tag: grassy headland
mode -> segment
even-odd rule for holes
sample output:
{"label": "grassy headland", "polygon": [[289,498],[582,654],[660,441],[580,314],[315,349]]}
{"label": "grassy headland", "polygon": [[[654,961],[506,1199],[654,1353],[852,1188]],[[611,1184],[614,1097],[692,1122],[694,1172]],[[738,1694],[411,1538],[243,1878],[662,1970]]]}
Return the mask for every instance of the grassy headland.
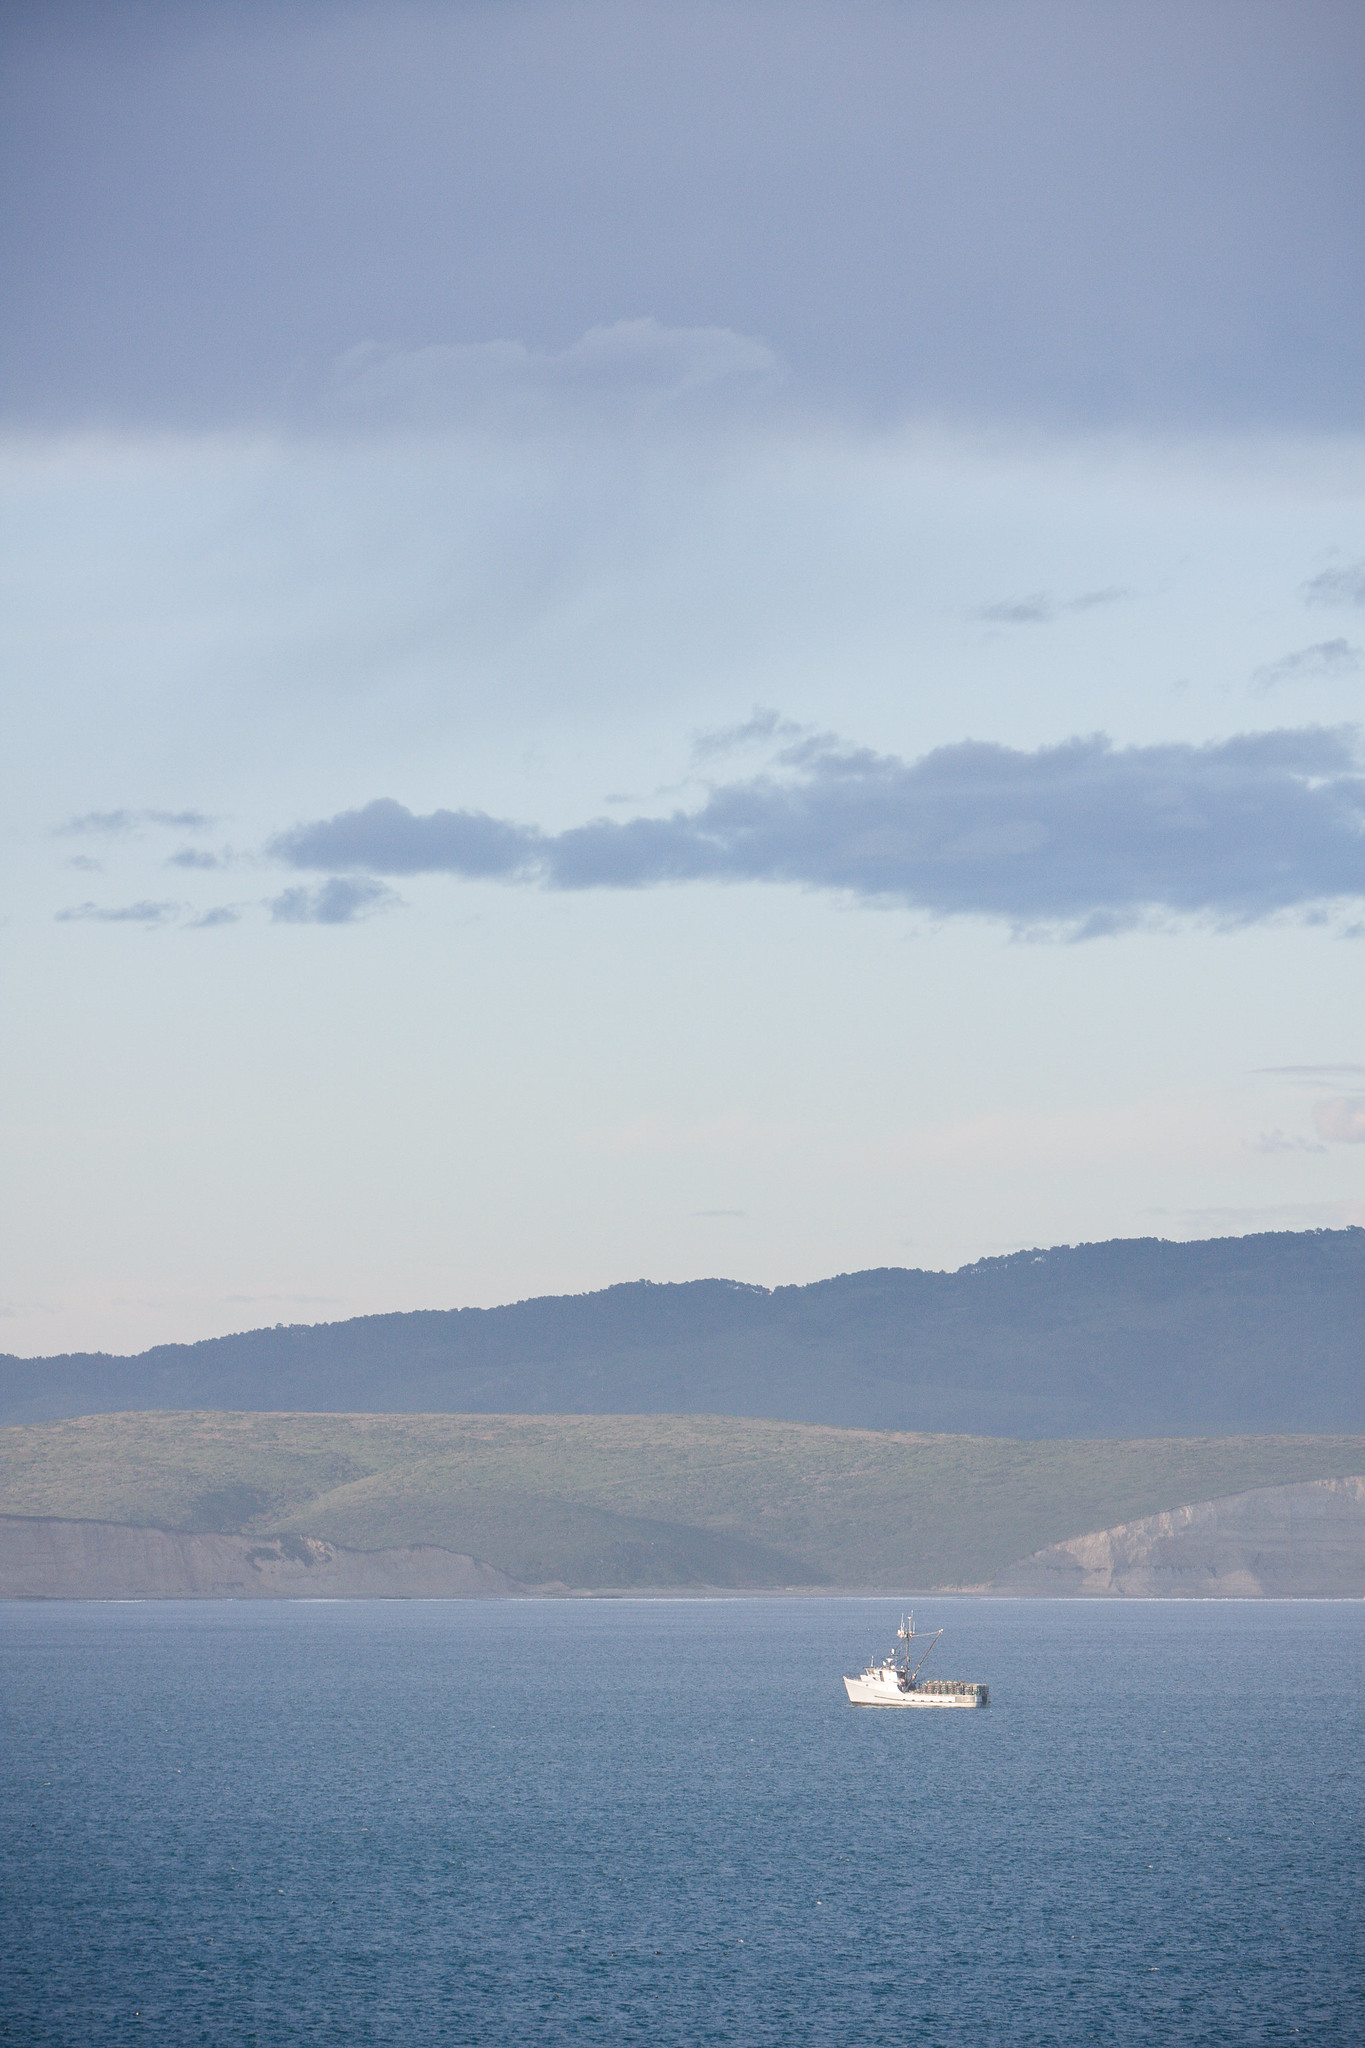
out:
{"label": "grassy headland", "polygon": [[310,1534],[368,1551],[421,1543],[469,1553],[524,1582],[585,1588],[975,1585],[1043,1545],[1139,1516],[1254,1487],[1365,1472],[1365,1436],[1031,1441],[846,1429],[725,1417],[643,1416],[342,1415],[149,1412],[0,1428],[0,1514],[103,1521],[180,1530]]}

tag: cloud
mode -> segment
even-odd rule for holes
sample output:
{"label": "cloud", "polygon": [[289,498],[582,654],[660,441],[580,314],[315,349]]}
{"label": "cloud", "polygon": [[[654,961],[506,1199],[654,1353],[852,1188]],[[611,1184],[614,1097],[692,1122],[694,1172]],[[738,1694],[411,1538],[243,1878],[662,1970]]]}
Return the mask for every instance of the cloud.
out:
{"label": "cloud", "polygon": [[393,349],[369,341],[349,350],[335,362],[321,408],[331,420],[359,425],[441,425],[474,418],[482,425],[538,421],[553,412],[655,411],[736,385],[744,391],[777,381],[782,366],[771,349],[759,340],[723,327],[671,327],[650,316],[591,328],[570,346],[558,351],[531,348],[517,339]]}
{"label": "cloud", "polygon": [[182,868],[200,870],[214,870],[222,865],[219,857],[206,850],[194,848],[183,848],[168,857],[166,864]]}
{"label": "cloud", "polygon": [[1321,1137],[1331,1142],[1365,1144],[1365,1096],[1345,1096],[1327,1100],[1315,1105],[1313,1111],[1314,1126]]}
{"label": "cloud", "polygon": [[236,907],[229,905],[221,905],[211,908],[192,921],[191,929],[211,929],[233,924],[239,921],[240,913]]}
{"label": "cloud", "polygon": [[1289,653],[1272,663],[1256,669],[1253,675],[1253,684],[1260,689],[1268,689],[1285,682],[1331,681],[1358,673],[1365,665],[1365,652],[1342,638],[1335,638]]}
{"label": "cloud", "polygon": [[267,851],[290,866],[311,869],[356,869],[385,874],[449,872],[469,878],[506,877],[530,868],[547,842],[537,831],[501,821],[477,812],[439,810],[421,818],[392,799],[377,799],[363,808],[276,835]]}
{"label": "cloud", "polygon": [[1206,916],[1235,925],[1341,898],[1365,896],[1365,784],[1351,732],[1310,728],[1245,735],[1202,746],[1179,743],[1118,749],[1102,734],[1028,752],[971,740],[940,748],[913,762],[812,738],[784,750],[776,771],[716,786],[699,809],[618,822],[601,818],[555,834],[476,812],[442,810],[420,817],[391,798],[281,833],[267,850],[294,867],[388,875],[439,872],[573,889],[646,887],[686,881],[757,881],[839,891],[867,901],[897,902],[941,916],[985,915],[1025,928],[1051,925],[1084,937],[1121,929],[1154,914]]}
{"label": "cloud", "polygon": [[134,923],[149,927],[164,924],[178,916],[181,906],[173,902],[142,900],[126,906],[107,907],[88,902],[68,907],[56,913],[56,921],[88,921],[118,923]]}
{"label": "cloud", "polygon": [[1248,1149],[1264,1154],[1271,1155],[1293,1152],[1303,1152],[1320,1153],[1325,1149],[1323,1145],[1301,1136],[1291,1136],[1278,1129],[1261,1132],[1255,1139],[1247,1141]]}
{"label": "cloud", "polygon": [[379,882],[333,876],[315,890],[299,887],[289,888],[269,902],[272,921],[283,923],[346,924],[396,905],[400,901],[395,892]]}
{"label": "cloud", "polygon": [[1121,602],[1133,595],[1126,587],[1110,586],[1078,594],[1071,599],[1055,600],[1046,592],[1036,592],[1018,599],[998,601],[977,609],[968,615],[979,621],[997,624],[1021,624],[1050,623],[1063,614],[1086,612]]}
{"label": "cloud", "polygon": [[1301,585],[1301,594],[1308,604],[1318,606],[1365,606],[1365,559],[1354,563],[1326,570]]}
{"label": "cloud", "polygon": [[1185,1227],[1205,1236],[1223,1231],[1233,1235],[1279,1229],[1300,1231],[1316,1229],[1335,1230],[1365,1227],[1365,1200],[1347,1198],[1320,1202],[1238,1207],[1212,1207],[1189,1209],[1179,1212],[1178,1220]]}
{"label": "cloud", "polygon": [[327,1305],[341,1302],[343,1298],[326,1294],[284,1293],[232,1293],[222,1297],[223,1302],[238,1304],[265,1302],[313,1305]]}
{"label": "cloud", "polygon": [[1056,615],[1056,607],[1046,593],[1039,592],[1021,599],[1000,601],[977,608],[970,616],[985,622],[1002,624],[1049,623]]}
{"label": "cloud", "polygon": [[1365,1074],[1365,1063],[1342,1062],[1338,1063],[1287,1065],[1267,1067],[1254,1070],[1256,1073],[1318,1079],[1349,1074]]}
{"label": "cloud", "polygon": [[55,830],[59,836],[82,834],[116,835],[124,834],[132,830],[139,814],[123,809],[109,811],[94,811],[73,817]]}
{"label": "cloud", "polygon": [[747,746],[783,739],[793,740],[807,733],[808,729],[771,708],[756,707],[749,719],[737,724],[700,733],[693,742],[692,757],[698,763],[716,758]]}
{"label": "cloud", "polygon": [[[1359,428],[1359,269],[1347,210],[1358,145],[1358,7],[1327,0],[1312,8],[1237,9],[1238,37],[1220,0],[1179,6],[700,6],[390,5],[354,0],[344,7],[141,5],[129,36],[110,35],[111,7],[8,7],[9,146],[24,182],[6,251],[11,298],[27,312],[6,339],[9,407],[23,419],[256,420],[276,409],[293,365],[326,360],[358,336],[572,335],[603,309],[713,309],[774,341],[804,379],[860,407],[1009,419]],[[72,207],[69,191],[99,192],[99,205]]]}
{"label": "cloud", "polygon": [[57,836],[84,835],[122,836],[130,833],[140,825],[148,824],[181,830],[206,829],[216,823],[215,819],[195,810],[169,811],[150,809],[136,810],[121,808],[108,811],[94,811],[75,816],[56,829]]}

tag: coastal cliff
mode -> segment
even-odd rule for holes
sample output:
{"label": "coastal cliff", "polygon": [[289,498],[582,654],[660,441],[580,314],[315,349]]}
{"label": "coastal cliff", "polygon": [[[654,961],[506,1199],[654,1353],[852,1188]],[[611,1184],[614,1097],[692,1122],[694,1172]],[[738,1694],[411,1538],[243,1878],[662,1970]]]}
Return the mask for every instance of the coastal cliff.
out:
{"label": "coastal cliff", "polygon": [[0,1516],[0,1597],[86,1599],[267,1598],[461,1598],[515,1594],[523,1590],[514,1579],[471,1557],[426,1544],[365,1552],[311,1537],[201,1534],[59,1518]]}
{"label": "coastal cliff", "polygon": [[994,1593],[1137,1597],[1365,1597],[1365,1477],[1353,1476],[1257,1489],[1148,1516],[1047,1546],[999,1573],[987,1589]]}
{"label": "coastal cliff", "polygon": [[[0,1515],[0,1598],[54,1599],[315,1598],[476,1598],[571,1590],[567,1585],[532,1587],[472,1556],[426,1543],[365,1551],[309,1535],[212,1534],[53,1517]],[[1365,1475],[1253,1490],[1144,1517],[1049,1545],[999,1572],[987,1585],[962,1589],[1018,1597],[1365,1598]],[[733,1583],[728,1591],[761,1590]]]}

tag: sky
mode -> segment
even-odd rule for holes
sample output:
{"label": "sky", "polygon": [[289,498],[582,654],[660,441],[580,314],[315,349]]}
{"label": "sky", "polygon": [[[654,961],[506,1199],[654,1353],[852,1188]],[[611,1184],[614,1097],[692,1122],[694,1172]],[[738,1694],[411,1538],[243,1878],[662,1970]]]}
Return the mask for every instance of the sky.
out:
{"label": "sky", "polygon": [[1031,1245],[1365,1225],[1365,244],[1360,235],[1364,16],[1331,0],[749,4],[77,4],[2,12],[0,490],[3,512],[4,1350],[124,1352],[256,1326],[718,1275],[773,1285],[888,1264],[946,1268]]}

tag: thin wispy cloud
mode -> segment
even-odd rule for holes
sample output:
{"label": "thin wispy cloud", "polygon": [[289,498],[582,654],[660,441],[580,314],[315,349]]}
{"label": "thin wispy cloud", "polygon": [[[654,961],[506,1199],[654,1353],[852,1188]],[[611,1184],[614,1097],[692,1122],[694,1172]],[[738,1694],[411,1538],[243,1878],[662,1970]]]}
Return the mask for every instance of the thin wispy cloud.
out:
{"label": "thin wispy cloud", "polygon": [[1365,1074],[1365,1063],[1353,1062],[1339,1062],[1335,1063],[1282,1065],[1255,1069],[1256,1073],[1299,1078],[1319,1079],[1347,1074]]}
{"label": "thin wispy cloud", "polygon": [[1365,1144],[1365,1095],[1335,1097],[1315,1105],[1313,1112],[1314,1126],[1321,1138],[1334,1143]]}
{"label": "thin wispy cloud", "polygon": [[217,822],[214,818],[195,810],[167,811],[163,810],[118,808],[106,811],[92,811],[74,816],[55,829],[57,836],[88,835],[114,837],[128,835],[140,827],[149,825],[185,831],[207,829]]}
{"label": "thin wispy cloud", "polygon": [[602,818],[556,833],[475,812],[439,810],[422,817],[390,798],[280,833],[266,849],[273,858],[297,868],[377,875],[435,872],[566,889],[637,889],[679,882],[757,881],[839,892],[867,901],[896,902],[942,917],[987,915],[1020,928],[1057,927],[1083,937],[1119,930],[1152,915],[1195,916],[1236,925],[1365,893],[1365,782],[1353,733],[1312,728],[1241,736],[1217,743],[1118,748],[1099,735],[1030,753],[972,740],[938,749],[914,762],[810,739],[785,751],[777,771],[717,786],[698,809],[619,822]]}
{"label": "thin wispy cloud", "polygon": [[231,1304],[270,1303],[286,1303],[302,1305],[333,1305],[341,1301],[342,1297],[330,1294],[320,1294],[265,1292],[255,1293],[235,1292],[222,1296],[223,1301]]}
{"label": "thin wispy cloud", "polygon": [[772,708],[757,707],[746,721],[700,733],[692,743],[692,759],[697,764],[714,760],[747,747],[772,743],[779,740],[795,741],[810,730]]}
{"label": "thin wispy cloud", "polygon": [[1309,605],[1329,607],[1365,607],[1365,559],[1325,570],[1301,585],[1301,594]]}
{"label": "thin wispy cloud", "polygon": [[55,914],[57,922],[88,922],[137,925],[147,927],[163,925],[173,921],[180,915],[181,907],[178,903],[144,899],[125,906],[104,906],[89,901],[62,909]]}
{"label": "thin wispy cloud", "polygon": [[1288,653],[1271,663],[1257,668],[1253,674],[1253,685],[1264,691],[1285,684],[1338,680],[1360,673],[1365,667],[1365,652],[1342,637],[1325,641]]}
{"label": "thin wispy cloud", "polygon": [[1254,1206],[1213,1206],[1180,1210],[1176,1219],[1182,1226],[1203,1236],[1228,1234],[1233,1235],[1270,1230],[1348,1229],[1365,1227],[1365,1200],[1347,1198],[1315,1202],[1292,1202]]}
{"label": "thin wispy cloud", "polygon": [[995,624],[1029,624],[1050,622],[1056,615],[1056,606],[1046,594],[1040,592],[1023,598],[997,601],[977,608],[969,615],[979,621]]}
{"label": "thin wispy cloud", "polygon": [[198,830],[211,828],[218,822],[216,818],[192,809],[173,811],[150,809],[139,814],[142,821],[153,825],[180,830]]}
{"label": "thin wispy cloud", "polygon": [[1014,625],[1050,623],[1067,614],[1085,613],[1121,602],[1133,595],[1126,587],[1109,586],[1081,593],[1073,598],[1058,600],[1041,591],[1017,598],[992,602],[976,609],[968,615],[977,621],[994,624]]}
{"label": "thin wispy cloud", "polygon": [[140,814],[124,809],[107,811],[94,811],[74,816],[55,829],[57,836],[84,835],[116,836],[132,832]]}

